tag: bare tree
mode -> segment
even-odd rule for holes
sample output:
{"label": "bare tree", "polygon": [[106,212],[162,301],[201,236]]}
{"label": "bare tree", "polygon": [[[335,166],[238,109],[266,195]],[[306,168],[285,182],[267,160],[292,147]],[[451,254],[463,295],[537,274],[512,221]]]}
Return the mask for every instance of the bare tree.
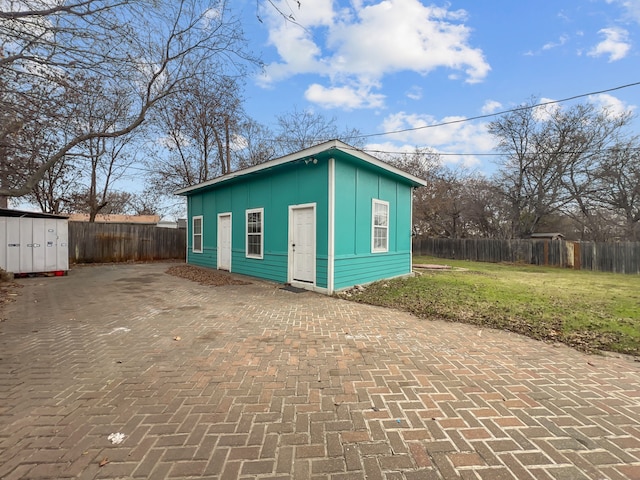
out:
{"label": "bare tree", "polygon": [[[73,148],[68,154],[74,158],[84,174],[82,180],[86,187],[74,195],[76,199],[82,194],[87,197],[84,201],[90,222],[95,221],[96,215],[104,212],[112,198],[111,193],[118,180],[122,179],[134,158],[130,148],[133,138],[133,133],[113,137],[104,136],[91,138]],[[102,78],[81,76],[75,83],[78,87],[68,105],[73,108],[75,114],[69,128],[73,134],[77,136],[89,131],[108,133],[119,129],[126,120],[131,107],[130,98],[116,85],[105,84]],[[141,127],[137,128],[136,133],[141,134]]]}
{"label": "bare tree", "polygon": [[163,210],[161,194],[151,189],[145,189],[142,193],[130,195],[129,208],[132,214],[139,215],[157,215],[162,216]]}
{"label": "bare tree", "polygon": [[613,219],[618,227],[618,239],[624,239],[632,241],[640,241],[640,145],[635,138],[610,150],[601,162],[598,174],[598,182],[599,188],[596,198],[607,211],[613,214]]}
{"label": "bare tree", "polygon": [[503,162],[495,180],[504,196],[510,204],[511,237],[520,237],[526,234],[527,225],[532,223],[524,218],[530,217],[529,212],[530,204],[526,189],[527,181],[526,176],[531,167],[534,160],[532,153],[532,138],[535,126],[532,107],[537,102],[532,98],[523,108],[490,123],[488,131],[498,139],[498,149],[508,154]]}
{"label": "bare tree", "polygon": [[238,168],[245,168],[263,163],[276,157],[276,150],[272,141],[274,136],[271,130],[252,119],[247,119],[240,123],[234,151],[236,163]]}
{"label": "bare tree", "polygon": [[[0,195],[21,196],[31,192],[47,171],[80,145],[96,138],[117,138],[135,131],[145,120],[150,109],[182,88],[184,82],[203,71],[209,60],[219,58],[227,62],[251,60],[244,52],[242,33],[237,21],[229,15],[224,0],[212,4],[204,0],[71,0],[67,2],[51,2],[47,0],[31,0],[22,2],[8,2],[8,9],[0,10],[0,76],[3,88],[0,97],[0,144],[4,146],[0,153]],[[96,78],[105,90],[118,91],[129,107],[125,115],[112,129],[78,129],[75,121],[77,104],[70,100],[86,77]],[[54,147],[45,156],[37,144],[32,152],[7,149],[7,145],[29,145],[25,140],[34,131],[41,132],[41,137]]]}
{"label": "bare tree", "polygon": [[439,155],[431,149],[425,148],[417,148],[410,155],[404,155],[390,156],[387,161],[397,167],[413,175],[423,179],[427,182],[427,186],[415,189],[413,193],[413,228],[415,234],[430,236],[457,238],[460,234],[460,219],[462,211],[461,191],[461,181],[457,172],[444,166]]}
{"label": "bare tree", "polygon": [[494,238],[506,239],[511,237],[510,206],[495,184],[490,180],[481,176],[469,176],[463,181],[462,192],[464,204],[463,213],[466,225],[466,235],[471,237]]}
{"label": "bare tree", "polygon": [[328,118],[321,114],[306,110],[299,110],[295,108],[290,112],[277,116],[278,130],[275,140],[275,148],[278,155],[284,155],[304,149],[325,141],[337,139],[358,148],[365,145],[357,129],[349,128],[339,131],[336,117]]}
{"label": "bare tree", "polygon": [[237,79],[229,76],[213,77],[206,75],[192,77],[185,85],[181,92],[159,105],[153,122],[157,132],[161,139],[160,153],[147,164],[152,172],[150,182],[155,190],[168,195],[177,189],[203,182],[229,172],[234,168],[233,152],[242,116],[241,101]]}
{"label": "bare tree", "polygon": [[594,213],[599,201],[593,201],[603,194],[597,188],[597,172],[604,155],[623,139],[623,130],[631,118],[629,114],[616,115],[600,110],[589,104],[577,105],[564,109],[557,107],[542,110],[532,98],[528,104],[490,123],[489,130],[498,140],[498,147],[505,155],[494,180],[510,206],[511,236],[519,238],[526,237],[535,232],[542,219],[554,214],[579,212],[583,220],[594,230],[593,222],[599,219]]}
{"label": "bare tree", "polygon": [[[88,189],[75,191],[71,196],[70,203],[70,208],[71,212],[89,214],[89,222],[94,222],[98,213],[102,215],[115,214],[127,214],[133,210],[132,203],[135,195],[128,192],[114,190],[110,190],[105,192],[98,192],[99,196],[96,200],[95,194]],[[96,213],[96,201],[99,201],[100,209]]]}
{"label": "bare tree", "polygon": [[40,182],[38,182],[32,192],[26,196],[27,199],[40,207],[43,212],[58,214],[69,213],[72,209],[73,200],[72,199],[75,193],[82,189],[82,170],[75,160],[70,156],[66,156],[46,171]]}

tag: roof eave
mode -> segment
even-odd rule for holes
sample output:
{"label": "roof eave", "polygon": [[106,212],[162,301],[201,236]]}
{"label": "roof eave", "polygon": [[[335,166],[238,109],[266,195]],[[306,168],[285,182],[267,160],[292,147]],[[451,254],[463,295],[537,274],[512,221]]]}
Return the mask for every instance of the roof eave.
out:
{"label": "roof eave", "polygon": [[396,175],[404,178],[410,182],[415,187],[422,186],[426,186],[426,182],[419,178],[384,162],[362,151],[350,146],[339,140],[331,140],[306,149],[254,166],[235,172],[230,173],[202,183],[180,189],[174,192],[175,195],[187,195],[192,192],[234,179],[291,162],[323,153],[331,149],[336,149],[341,151]]}

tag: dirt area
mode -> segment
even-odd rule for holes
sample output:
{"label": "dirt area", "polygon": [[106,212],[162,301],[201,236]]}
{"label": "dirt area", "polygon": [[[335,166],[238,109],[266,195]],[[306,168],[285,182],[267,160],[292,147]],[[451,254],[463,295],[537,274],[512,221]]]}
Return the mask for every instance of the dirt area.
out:
{"label": "dirt area", "polygon": [[4,311],[3,306],[7,303],[15,301],[17,295],[16,290],[21,287],[15,281],[2,279],[0,280],[0,322],[5,321],[5,318],[1,314]]}
{"label": "dirt area", "polygon": [[236,278],[228,272],[195,266],[193,265],[184,264],[169,267],[165,273],[196,282],[202,285],[214,286],[235,285],[247,285],[251,283],[246,281],[240,280]]}
{"label": "dirt area", "polygon": [[430,264],[413,264],[413,268],[418,268],[434,270],[448,270],[452,269],[452,267],[448,265]]}

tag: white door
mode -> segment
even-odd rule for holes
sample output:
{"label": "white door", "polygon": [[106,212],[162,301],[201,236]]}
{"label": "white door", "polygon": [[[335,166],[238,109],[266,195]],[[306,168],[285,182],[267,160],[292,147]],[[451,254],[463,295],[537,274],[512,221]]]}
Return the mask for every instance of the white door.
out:
{"label": "white door", "polygon": [[290,277],[292,281],[315,284],[315,252],[316,248],[315,237],[315,206],[304,206],[302,207],[290,207],[290,257],[291,261],[290,272]]}
{"label": "white door", "polygon": [[218,258],[217,268],[220,269],[230,271],[231,269],[231,213],[226,214],[218,214],[218,238],[217,240]]}

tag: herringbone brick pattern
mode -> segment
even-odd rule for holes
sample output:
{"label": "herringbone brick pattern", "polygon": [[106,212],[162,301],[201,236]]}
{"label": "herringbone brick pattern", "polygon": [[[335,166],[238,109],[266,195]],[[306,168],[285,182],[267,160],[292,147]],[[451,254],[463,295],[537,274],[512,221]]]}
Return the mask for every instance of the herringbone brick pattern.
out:
{"label": "herringbone brick pattern", "polygon": [[[78,267],[67,277],[24,279],[16,302],[6,307],[0,329],[0,478],[109,478],[312,479],[351,480],[364,479],[601,480],[640,479],[640,364],[628,358],[584,355],[562,346],[549,345],[507,333],[442,322],[419,320],[405,313],[351,303],[310,293],[293,294],[268,283],[211,288],[164,274],[167,264]],[[118,431],[126,436],[122,443],[113,445],[107,436]]]}

